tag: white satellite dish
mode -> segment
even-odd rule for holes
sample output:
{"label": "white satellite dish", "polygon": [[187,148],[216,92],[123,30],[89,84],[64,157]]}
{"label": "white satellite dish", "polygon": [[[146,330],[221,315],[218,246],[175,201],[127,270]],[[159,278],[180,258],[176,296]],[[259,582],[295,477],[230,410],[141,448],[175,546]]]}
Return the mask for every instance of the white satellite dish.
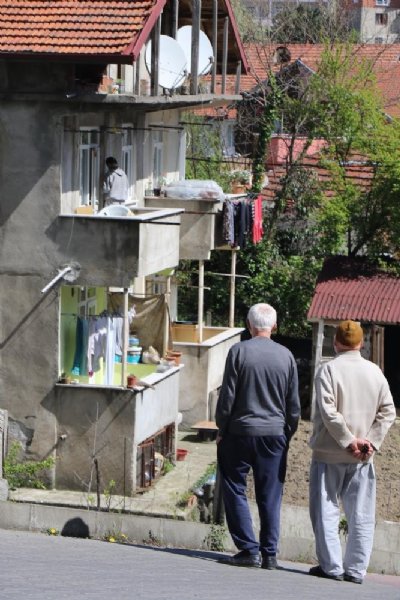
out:
{"label": "white satellite dish", "polygon": [[[167,89],[173,89],[180,86],[187,77],[187,61],[186,56],[182,48],[177,41],[170,37],[162,34],[160,37],[159,65],[159,85]],[[145,58],[145,64],[150,74],[151,72],[151,41],[146,45]]]}
{"label": "white satellite dish", "polygon": [[[199,35],[199,49],[198,70],[198,75],[205,75],[211,70],[214,59],[213,47],[209,39],[204,32],[200,30]],[[189,72],[192,73],[191,64],[192,38],[192,26],[183,26],[177,30],[177,41],[183,49],[187,60],[187,64],[190,65]]]}

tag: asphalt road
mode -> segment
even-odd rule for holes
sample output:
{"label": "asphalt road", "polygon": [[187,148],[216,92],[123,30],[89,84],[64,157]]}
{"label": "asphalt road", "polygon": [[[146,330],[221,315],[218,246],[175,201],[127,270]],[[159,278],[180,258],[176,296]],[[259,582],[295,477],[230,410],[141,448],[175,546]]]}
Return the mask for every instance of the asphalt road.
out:
{"label": "asphalt road", "polygon": [[362,586],[349,583],[322,580],[308,576],[309,565],[282,562],[283,569],[273,571],[238,568],[216,563],[219,554],[209,552],[177,549],[166,549],[61,537],[35,533],[0,530],[0,600],[151,600],[184,600],[217,598],[221,600],[355,600],[400,600],[400,577],[375,575],[369,575]]}

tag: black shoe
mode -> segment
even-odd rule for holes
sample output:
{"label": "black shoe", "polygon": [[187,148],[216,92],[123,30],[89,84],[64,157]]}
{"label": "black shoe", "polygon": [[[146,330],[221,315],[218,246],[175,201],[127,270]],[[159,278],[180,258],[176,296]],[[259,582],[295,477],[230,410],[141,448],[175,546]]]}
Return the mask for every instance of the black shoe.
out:
{"label": "black shoe", "polygon": [[225,557],[218,560],[219,563],[242,567],[256,567],[256,568],[260,567],[260,559],[258,554],[250,554],[248,551],[244,550],[233,556],[229,557]]}
{"label": "black shoe", "polygon": [[345,573],[344,575],[344,579],[345,581],[357,584],[362,584],[363,582],[363,578],[358,577],[350,575]]}
{"label": "black shoe", "polygon": [[330,579],[338,581],[343,581],[344,577],[344,575],[343,574],[339,575],[331,575],[324,572],[320,566],[321,565],[318,565],[313,567],[309,569],[309,574],[313,576],[323,578]]}
{"label": "black shoe", "polygon": [[262,569],[266,569],[271,570],[277,569],[278,566],[276,556],[263,556],[261,566]]}

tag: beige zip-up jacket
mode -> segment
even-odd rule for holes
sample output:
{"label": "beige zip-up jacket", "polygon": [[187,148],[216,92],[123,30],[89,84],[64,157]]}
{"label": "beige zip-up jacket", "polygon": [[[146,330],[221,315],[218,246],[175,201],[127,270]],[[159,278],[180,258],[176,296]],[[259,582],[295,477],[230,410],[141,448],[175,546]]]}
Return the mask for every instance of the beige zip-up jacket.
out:
{"label": "beige zip-up jacket", "polygon": [[316,400],[313,419],[313,431],[310,441],[310,445],[313,451],[313,460],[328,463],[356,463],[360,462],[345,448],[357,438],[368,439],[377,451],[382,443],[386,434],[396,417],[396,411],[387,380],[378,366],[362,357],[358,349],[339,353],[334,359],[322,365],[316,374],[315,381]]}

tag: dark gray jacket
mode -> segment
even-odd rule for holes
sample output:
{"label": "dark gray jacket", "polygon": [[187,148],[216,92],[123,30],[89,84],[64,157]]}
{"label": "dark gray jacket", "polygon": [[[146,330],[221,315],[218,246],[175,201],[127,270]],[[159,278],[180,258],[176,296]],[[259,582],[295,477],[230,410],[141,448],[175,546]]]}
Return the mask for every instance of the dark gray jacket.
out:
{"label": "dark gray jacket", "polygon": [[298,392],[298,379],[297,368],[293,355],[288,349],[268,338],[259,336],[232,346],[227,357],[222,385],[216,409],[216,422],[222,436],[226,431],[232,434],[253,436],[286,434],[289,440],[297,428],[300,412],[300,404]]}

